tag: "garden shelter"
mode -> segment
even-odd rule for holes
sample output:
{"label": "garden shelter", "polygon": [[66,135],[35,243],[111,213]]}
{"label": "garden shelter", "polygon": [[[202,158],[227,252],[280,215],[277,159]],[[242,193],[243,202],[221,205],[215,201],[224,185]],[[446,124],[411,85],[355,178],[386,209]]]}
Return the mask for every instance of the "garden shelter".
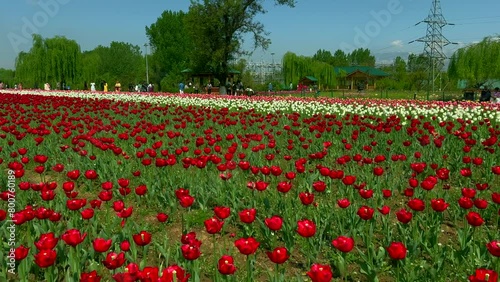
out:
{"label": "garden shelter", "polygon": [[351,89],[366,90],[364,89],[375,90],[376,88],[376,81],[389,76],[389,74],[379,69],[373,67],[365,66],[348,66],[346,67],[335,67],[334,71],[338,79],[338,88],[347,89]]}

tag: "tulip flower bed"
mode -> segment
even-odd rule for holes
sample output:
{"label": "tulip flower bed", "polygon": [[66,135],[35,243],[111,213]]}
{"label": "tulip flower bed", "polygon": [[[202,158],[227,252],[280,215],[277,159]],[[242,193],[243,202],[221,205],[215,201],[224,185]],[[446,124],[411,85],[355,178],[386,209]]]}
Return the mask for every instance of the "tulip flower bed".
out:
{"label": "tulip flower bed", "polygon": [[0,92],[0,233],[2,237],[0,281],[384,281],[497,281],[500,268],[500,141],[500,104],[450,103],[395,100],[317,99],[286,97],[242,97],[109,94],[105,95],[71,92],[5,92]]}

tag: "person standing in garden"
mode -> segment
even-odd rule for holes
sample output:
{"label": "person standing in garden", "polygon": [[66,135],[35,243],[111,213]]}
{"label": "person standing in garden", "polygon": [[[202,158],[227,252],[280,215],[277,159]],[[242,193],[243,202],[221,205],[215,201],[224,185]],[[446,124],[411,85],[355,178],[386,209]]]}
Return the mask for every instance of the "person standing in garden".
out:
{"label": "person standing in garden", "polygon": [[185,86],[183,82],[180,82],[179,85],[179,90],[180,94],[184,94],[184,92]]}
{"label": "person standing in garden", "polygon": [[211,94],[212,89],[212,85],[210,81],[207,85],[207,93],[210,94]]}
{"label": "person standing in garden", "polygon": [[480,89],[481,89],[480,102],[487,102],[491,100],[491,93],[489,89],[487,87],[481,86]]}
{"label": "person standing in garden", "polygon": [[91,83],[91,92],[95,92],[96,91],[95,82],[91,82],[90,85]]}
{"label": "person standing in garden", "polygon": [[105,81],[104,84],[103,90],[104,92],[108,92],[108,85]]}
{"label": "person standing in garden", "polygon": [[494,89],[494,93],[492,94],[492,98],[494,98],[493,102],[500,103],[500,91],[499,87],[497,87]]}
{"label": "person standing in garden", "polygon": [[118,80],[115,84],[115,92],[120,92],[121,90],[121,84]]}

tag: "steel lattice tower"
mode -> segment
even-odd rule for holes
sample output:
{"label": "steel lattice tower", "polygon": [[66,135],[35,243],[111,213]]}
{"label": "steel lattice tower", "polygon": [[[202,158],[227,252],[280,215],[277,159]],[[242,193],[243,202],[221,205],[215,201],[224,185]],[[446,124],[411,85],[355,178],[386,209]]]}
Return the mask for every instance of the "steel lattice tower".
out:
{"label": "steel lattice tower", "polygon": [[429,74],[428,84],[429,90],[435,91],[436,82],[439,82],[439,87],[441,90],[441,74],[447,58],[443,50],[444,47],[450,44],[454,44],[444,37],[442,30],[445,25],[454,25],[447,22],[442,14],[440,0],[434,0],[428,17],[422,21],[416,24],[417,25],[421,23],[427,23],[427,31],[425,36],[411,42],[425,42],[424,53],[429,62],[428,72]]}

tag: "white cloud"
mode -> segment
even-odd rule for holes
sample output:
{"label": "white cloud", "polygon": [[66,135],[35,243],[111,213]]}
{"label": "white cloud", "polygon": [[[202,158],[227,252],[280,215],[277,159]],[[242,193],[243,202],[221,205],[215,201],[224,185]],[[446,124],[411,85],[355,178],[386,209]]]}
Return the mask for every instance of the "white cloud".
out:
{"label": "white cloud", "polygon": [[401,40],[395,40],[391,42],[391,46],[399,48],[402,48],[403,46],[403,41]]}

